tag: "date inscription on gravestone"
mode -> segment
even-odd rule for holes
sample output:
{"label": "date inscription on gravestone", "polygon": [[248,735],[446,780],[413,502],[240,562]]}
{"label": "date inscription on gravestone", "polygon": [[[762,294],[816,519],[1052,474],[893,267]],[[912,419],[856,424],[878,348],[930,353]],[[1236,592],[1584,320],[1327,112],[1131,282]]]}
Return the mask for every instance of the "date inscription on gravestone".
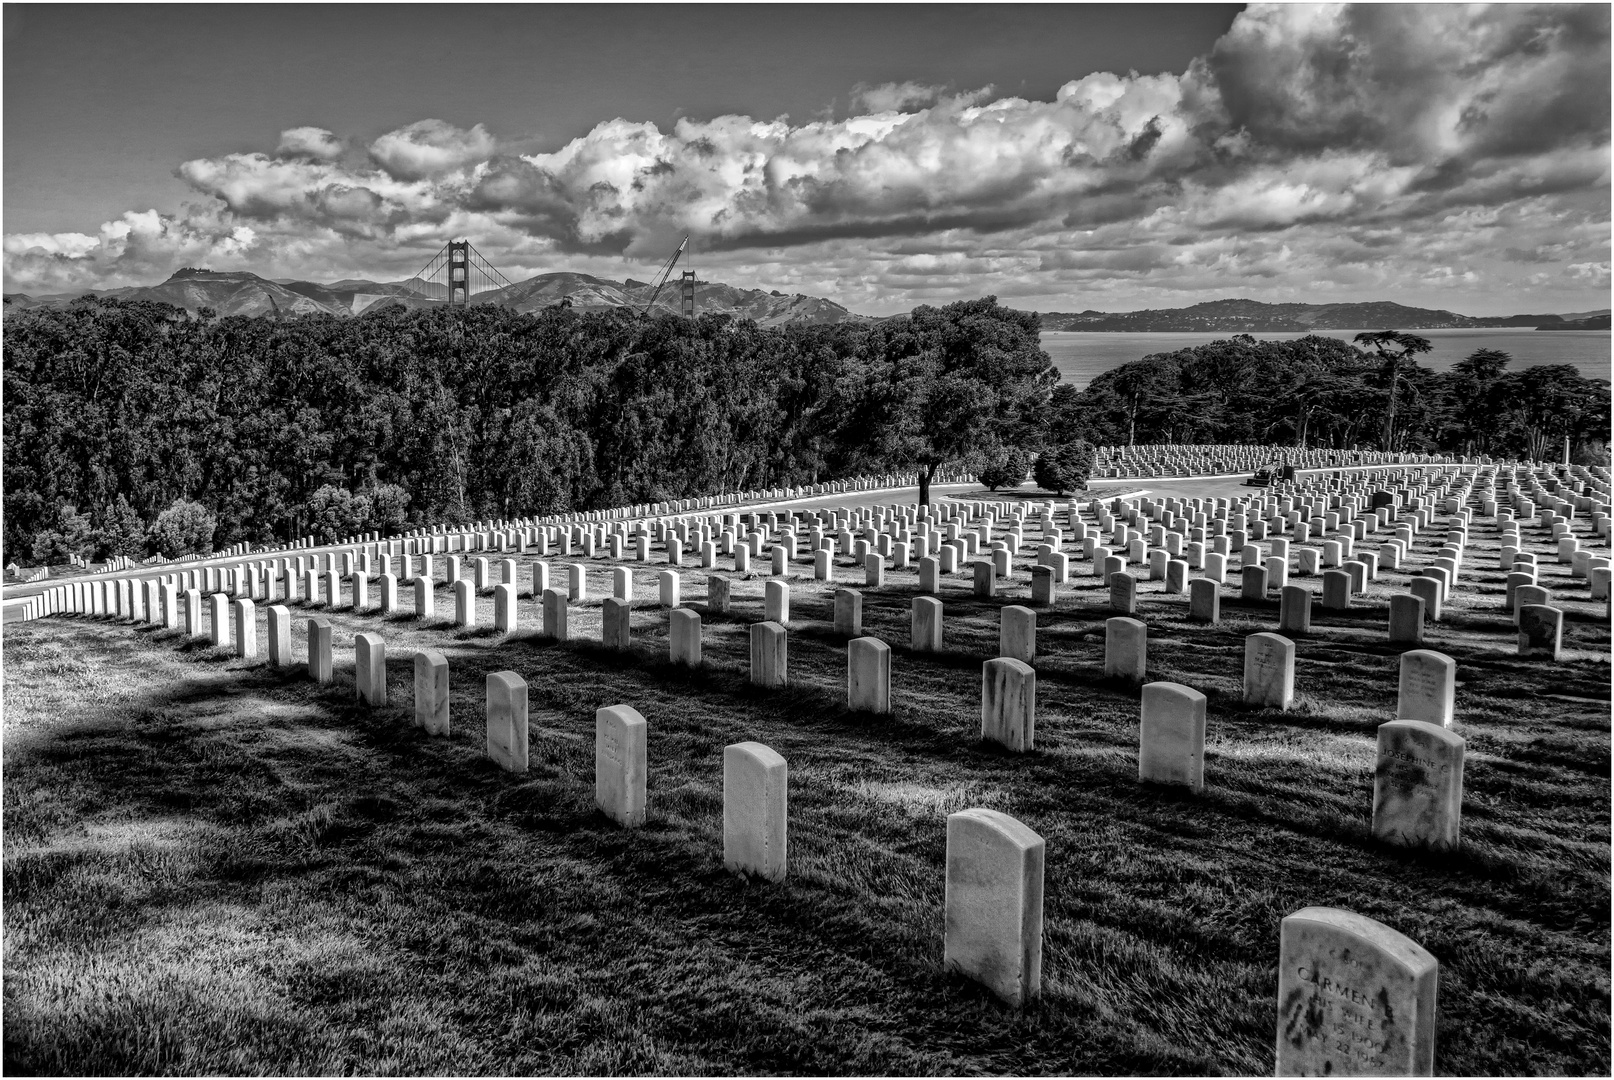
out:
{"label": "date inscription on gravestone", "polygon": [[1311,906],[1284,918],[1281,928],[1276,1072],[1278,1076],[1363,1075],[1432,1075],[1433,1069],[1437,965],[1434,957],[1410,939],[1373,919],[1340,909]]}

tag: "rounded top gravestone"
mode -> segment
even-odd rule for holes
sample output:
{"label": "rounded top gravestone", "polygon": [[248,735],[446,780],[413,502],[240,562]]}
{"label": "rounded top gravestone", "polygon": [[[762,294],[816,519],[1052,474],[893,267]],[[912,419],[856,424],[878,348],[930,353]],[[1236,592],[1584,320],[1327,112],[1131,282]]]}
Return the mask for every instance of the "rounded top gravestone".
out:
{"label": "rounded top gravestone", "polygon": [[1434,957],[1410,938],[1371,918],[1337,908],[1307,907],[1283,919],[1280,934],[1276,1076],[1341,1075],[1433,1075],[1438,964]]}

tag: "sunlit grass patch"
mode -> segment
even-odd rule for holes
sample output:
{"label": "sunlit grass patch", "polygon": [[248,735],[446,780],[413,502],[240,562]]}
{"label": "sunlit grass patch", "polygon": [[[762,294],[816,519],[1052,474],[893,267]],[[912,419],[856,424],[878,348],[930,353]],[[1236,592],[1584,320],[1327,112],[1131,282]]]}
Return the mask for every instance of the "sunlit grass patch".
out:
{"label": "sunlit grass patch", "polygon": [[909,782],[883,782],[863,780],[844,786],[854,795],[899,808],[914,818],[940,818],[969,806],[990,806],[992,793],[966,783],[961,783],[933,786]]}

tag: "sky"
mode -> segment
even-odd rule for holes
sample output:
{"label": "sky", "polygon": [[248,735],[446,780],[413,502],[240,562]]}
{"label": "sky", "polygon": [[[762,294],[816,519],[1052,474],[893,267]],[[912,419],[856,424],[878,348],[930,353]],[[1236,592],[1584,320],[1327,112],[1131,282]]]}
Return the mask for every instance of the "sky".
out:
{"label": "sky", "polygon": [[1277,303],[1386,300],[1477,315],[1581,311],[1610,306],[1609,5],[415,5],[8,5],[4,6],[4,290],[35,295],[157,283],[184,265],[319,281],[409,278],[450,239],[465,237],[512,281],[557,270],[649,279],[687,233],[689,267],[708,281],[827,297],[868,315],[993,294],[1012,306],[1052,312],[1176,307],[1233,296]]}

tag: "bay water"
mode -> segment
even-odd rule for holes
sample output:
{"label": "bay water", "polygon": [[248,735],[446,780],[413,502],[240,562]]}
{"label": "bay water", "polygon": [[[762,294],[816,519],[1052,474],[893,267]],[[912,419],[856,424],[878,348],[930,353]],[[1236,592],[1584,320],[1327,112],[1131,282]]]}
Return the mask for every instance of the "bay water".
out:
{"label": "bay water", "polygon": [[[1571,364],[1586,378],[1609,380],[1611,376],[1611,332],[1606,330],[1580,331],[1541,331],[1507,328],[1503,329],[1440,329],[1408,331],[1430,340],[1433,350],[1416,358],[1420,365],[1438,371],[1447,370],[1479,348],[1497,349],[1513,356],[1509,371],[1540,364]],[[1166,353],[1235,336],[1226,332],[1162,332],[1158,333],[1042,331],[1041,343],[1060,373],[1061,380],[1083,388],[1100,373],[1155,353]],[[1253,333],[1258,340],[1294,340],[1307,335],[1296,332]],[[1359,330],[1319,331],[1320,335],[1350,341]]]}

